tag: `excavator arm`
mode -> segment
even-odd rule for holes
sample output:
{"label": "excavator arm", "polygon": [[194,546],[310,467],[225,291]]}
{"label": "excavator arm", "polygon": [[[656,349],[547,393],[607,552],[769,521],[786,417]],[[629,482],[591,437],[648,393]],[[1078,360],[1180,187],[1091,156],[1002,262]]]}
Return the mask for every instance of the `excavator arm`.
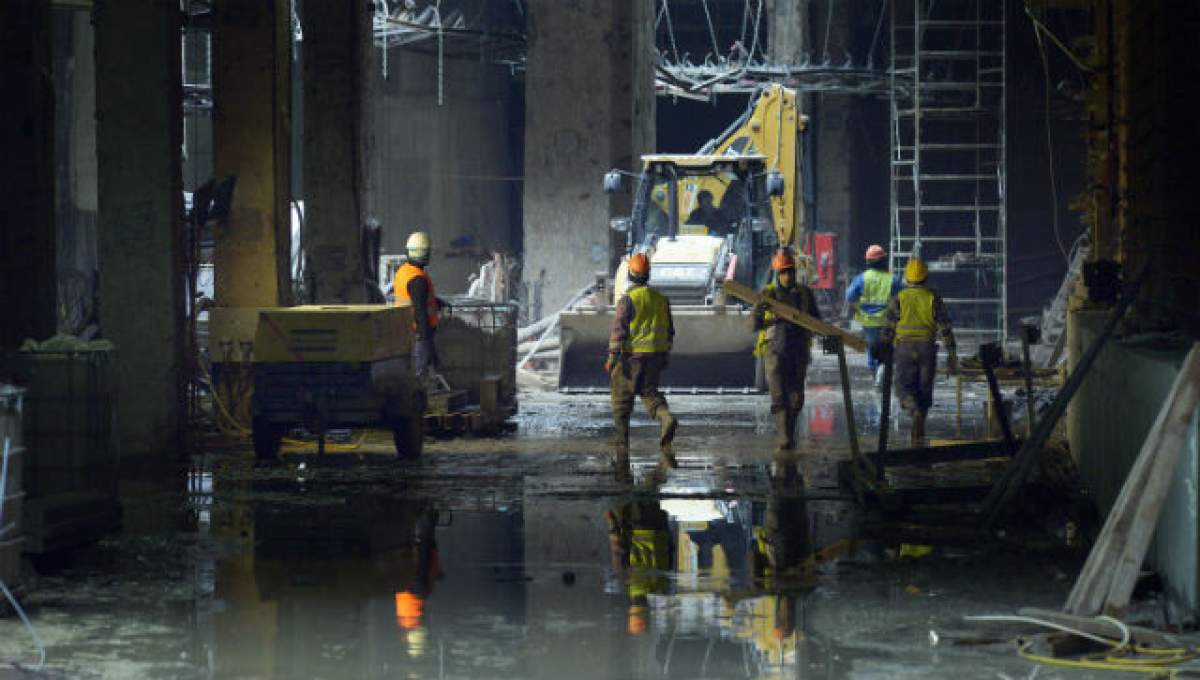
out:
{"label": "excavator arm", "polygon": [[[792,245],[799,252],[803,235],[803,203],[800,199],[802,157],[799,134],[806,129],[807,117],[800,113],[797,91],[775,84],[763,86],[753,95],[746,111],[720,135],[704,145],[698,153],[702,155],[757,154],[766,156],[768,169],[781,174],[785,182],[783,195],[771,198],[773,220],[780,245]],[[718,199],[722,198],[726,187],[718,183],[712,187],[707,187]]]}

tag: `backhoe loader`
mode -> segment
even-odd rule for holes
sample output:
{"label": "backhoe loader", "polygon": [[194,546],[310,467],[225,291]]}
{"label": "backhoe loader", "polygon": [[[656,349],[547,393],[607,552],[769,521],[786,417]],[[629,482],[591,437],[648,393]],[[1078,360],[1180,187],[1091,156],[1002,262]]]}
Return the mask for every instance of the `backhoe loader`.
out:
{"label": "backhoe loader", "polygon": [[[628,285],[626,269],[630,254],[647,252],[652,264],[650,283],[670,298],[676,331],[669,369],[664,375],[663,386],[672,391],[735,392],[761,389],[761,375],[752,352],[755,336],[750,332],[747,308],[725,301],[719,285],[728,278],[756,288],[767,282],[772,252],[781,247],[791,247],[805,267],[808,259],[798,255],[802,220],[800,200],[800,134],[805,126],[794,90],[771,84],[756,91],[748,108],[723,134],[704,145],[696,155],[645,155],[637,178],[631,217],[613,219],[610,227],[625,234],[625,255],[606,290],[614,294],[601,303],[561,313],[559,390],[570,392],[607,390],[607,376],[600,368],[606,351],[614,304]],[[622,175],[615,170],[605,176],[605,191],[619,189]]]}

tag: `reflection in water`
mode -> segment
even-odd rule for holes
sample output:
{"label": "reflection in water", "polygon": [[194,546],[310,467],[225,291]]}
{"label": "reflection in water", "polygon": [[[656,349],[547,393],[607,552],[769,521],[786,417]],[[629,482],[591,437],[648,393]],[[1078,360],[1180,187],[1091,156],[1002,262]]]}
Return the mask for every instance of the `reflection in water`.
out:
{"label": "reflection in water", "polygon": [[[655,678],[796,676],[806,643],[801,612],[813,582],[813,536],[804,479],[794,461],[780,460],[760,469],[760,484],[743,495],[712,497],[713,483],[657,467],[613,496],[566,500],[527,491],[523,502],[505,511],[452,511],[454,499],[440,498],[436,504],[370,489],[322,489],[311,480],[291,492],[216,479],[212,506],[212,534],[222,548],[211,575],[211,615],[198,618],[204,649],[197,650],[213,677],[296,678],[337,677],[405,678],[490,677],[535,678]],[[254,499],[251,506],[228,498]]]}

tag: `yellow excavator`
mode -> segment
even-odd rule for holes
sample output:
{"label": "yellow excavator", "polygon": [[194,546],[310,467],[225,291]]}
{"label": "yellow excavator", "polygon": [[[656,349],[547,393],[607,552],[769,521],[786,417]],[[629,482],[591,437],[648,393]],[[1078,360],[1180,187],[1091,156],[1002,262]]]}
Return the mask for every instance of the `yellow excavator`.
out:
{"label": "yellow excavator", "polygon": [[[779,247],[790,247],[798,255],[804,214],[799,196],[801,181],[801,136],[807,121],[799,110],[796,91],[777,85],[767,85],[754,92],[747,109],[724,133],[705,144],[696,154],[643,156],[635,191],[631,217],[614,219],[610,227],[625,234],[625,256],[613,277],[612,297],[590,307],[586,305],[561,313],[559,390],[569,392],[604,391],[608,386],[607,376],[599,367],[606,351],[614,303],[625,291],[627,258],[638,251],[648,254],[652,265],[650,283],[671,299],[676,335],[670,366],[662,385],[671,391],[736,392],[761,389],[761,377],[752,351],[754,338],[747,328],[749,311],[739,304],[727,304],[719,286],[728,278],[757,288],[768,280],[771,255]],[[619,190],[623,174],[614,170],[605,176],[605,191]]]}

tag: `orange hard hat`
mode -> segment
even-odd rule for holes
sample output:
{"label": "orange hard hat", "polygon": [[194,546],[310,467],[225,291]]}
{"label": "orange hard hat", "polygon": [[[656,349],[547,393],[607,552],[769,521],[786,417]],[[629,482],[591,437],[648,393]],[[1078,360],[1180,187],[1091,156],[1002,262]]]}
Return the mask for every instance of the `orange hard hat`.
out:
{"label": "orange hard hat", "polygon": [[639,635],[645,633],[648,624],[647,619],[648,612],[646,606],[634,605],[628,609],[627,630],[630,635]]}
{"label": "orange hard hat", "polygon": [[650,262],[647,256],[643,253],[636,253],[629,259],[628,270],[630,274],[640,276],[647,276],[650,272]]}
{"label": "orange hard hat", "polygon": [[778,250],[774,256],[771,263],[771,269],[778,272],[787,269],[795,269],[795,259],[787,250]]}
{"label": "orange hard hat", "polygon": [[407,629],[413,629],[419,625],[423,614],[423,598],[408,591],[395,592],[395,610],[396,616],[402,628]]}
{"label": "orange hard hat", "polygon": [[872,244],[867,249],[865,253],[865,260],[870,261],[878,260],[884,258],[887,254],[884,248],[878,244]]}

